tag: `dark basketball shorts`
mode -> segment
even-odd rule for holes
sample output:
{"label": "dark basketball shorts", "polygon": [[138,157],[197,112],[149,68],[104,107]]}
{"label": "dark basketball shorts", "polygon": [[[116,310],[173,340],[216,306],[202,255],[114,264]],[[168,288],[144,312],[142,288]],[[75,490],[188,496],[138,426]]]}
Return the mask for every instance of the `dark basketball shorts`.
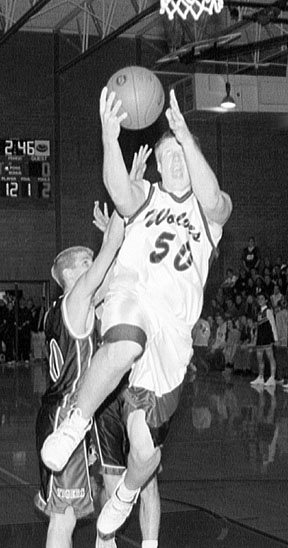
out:
{"label": "dark basketball shorts", "polygon": [[[143,389],[139,389],[137,394],[132,388],[125,386],[115,390],[99,409],[95,415],[95,421],[93,429],[93,439],[96,446],[96,451],[99,458],[102,472],[108,474],[122,474],[126,467],[129,448],[129,441],[126,427],[129,414],[138,409],[143,409],[145,412],[146,420],[155,447],[161,447],[164,443],[167,436],[173,415],[167,420],[161,421],[161,405],[159,413],[159,407],[153,393]],[[153,425],[153,421],[149,422],[149,418],[158,414],[158,418],[157,425]],[[180,392],[176,395],[180,397]]]}
{"label": "dark basketball shorts", "polygon": [[83,440],[69,460],[63,471],[59,473],[54,473],[45,466],[41,458],[40,452],[43,444],[46,438],[53,430],[57,426],[62,422],[71,406],[64,408],[57,406],[43,405],[38,414],[36,425],[36,438],[37,452],[39,461],[40,479],[41,484],[40,489],[34,500],[36,507],[49,516],[53,513],[64,513],[69,506],[73,508],[77,520],[94,512],[94,508],[91,490],[87,456],[86,440]]}

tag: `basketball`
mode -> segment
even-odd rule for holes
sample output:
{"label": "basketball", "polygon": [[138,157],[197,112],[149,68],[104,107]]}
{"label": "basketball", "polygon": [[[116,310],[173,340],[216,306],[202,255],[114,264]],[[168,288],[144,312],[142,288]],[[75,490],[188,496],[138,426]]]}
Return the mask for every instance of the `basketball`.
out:
{"label": "basketball", "polygon": [[136,130],[143,129],[153,124],[161,114],[164,105],[165,97],[163,86],[157,76],[151,70],[138,66],[128,66],[116,72],[109,80],[107,84],[108,93],[116,92],[116,100],[121,98],[122,104],[118,113],[127,112],[127,117],[120,123],[125,129]]}

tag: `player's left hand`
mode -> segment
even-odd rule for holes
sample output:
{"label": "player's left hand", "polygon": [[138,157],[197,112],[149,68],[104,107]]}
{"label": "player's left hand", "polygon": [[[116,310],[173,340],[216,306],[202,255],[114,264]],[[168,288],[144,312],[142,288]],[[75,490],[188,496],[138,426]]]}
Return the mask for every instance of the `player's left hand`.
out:
{"label": "player's left hand", "polygon": [[131,170],[129,176],[131,181],[133,181],[138,180],[136,181],[142,180],[147,166],[147,161],[152,152],[152,148],[150,148],[147,144],[144,146],[140,146],[139,150],[136,154],[135,152],[134,155]]}
{"label": "player's left hand", "polygon": [[100,231],[104,233],[106,231],[109,221],[108,207],[106,201],[104,204],[104,208],[102,213],[99,203],[99,201],[95,201],[94,205],[93,216],[93,223]]}
{"label": "player's left hand", "polygon": [[177,140],[180,144],[184,142],[187,138],[191,138],[191,134],[185,121],[184,117],[181,112],[175,95],[175,91],[172,89],[170,92],[170,107],[166,110],[165,114],[169,124],[170,129],[172,130]]}

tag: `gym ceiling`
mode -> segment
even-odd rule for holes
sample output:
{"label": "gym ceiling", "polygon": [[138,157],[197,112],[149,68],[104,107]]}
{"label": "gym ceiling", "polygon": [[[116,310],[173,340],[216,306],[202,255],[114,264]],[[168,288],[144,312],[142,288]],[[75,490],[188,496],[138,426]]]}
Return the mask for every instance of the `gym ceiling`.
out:
{"label": "gym ceiling", "polygon": [[224,8],[220,14],[211,16],[204,12],[196,22],[190,14],[185,21],[179,15],[175,15],[174,20],[169,21],[167,16],[159,14],[160,2],[150,0],[0,0],[0,46],[7,41],[17,32],[43,32],[56,33],[72,44],[75,54],[69,65],[76,63],[106,43],[120,36],[135,37],[137,41],[137,64],[141,64],[141,45],[151,48],[153,65],[146,67],[163,71],[178,70],[190,72],[197,64],[197,70],[209,65],[216,72],[225,72],[225,67],[229,63],[229,72],[256,74],[262,67],[283,70],[287,73],[288,13],[288,0],[263,1],[255,0],[224,0]]}

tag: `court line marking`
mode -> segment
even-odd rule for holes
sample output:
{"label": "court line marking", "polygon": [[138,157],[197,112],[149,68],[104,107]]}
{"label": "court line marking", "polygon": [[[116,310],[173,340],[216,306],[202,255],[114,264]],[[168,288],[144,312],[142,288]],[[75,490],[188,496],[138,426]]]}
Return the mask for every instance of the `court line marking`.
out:
{"label": "court line marking", "polygon": [[15,474],[14,474],[10,472],[4,468],[0,467],[0,474],[2,471],[2,473],[18,482],[19,483],[26,486],[32,485],[28,482],[27,482]]}
{"label": "court line marking", "polygon": [[126,536],[122,534],[119,534],[119,538],[125,541],[126,542],[128,542],[132,547],[139,548],[140,546],[140,544],[139,543],[132,540]]}

